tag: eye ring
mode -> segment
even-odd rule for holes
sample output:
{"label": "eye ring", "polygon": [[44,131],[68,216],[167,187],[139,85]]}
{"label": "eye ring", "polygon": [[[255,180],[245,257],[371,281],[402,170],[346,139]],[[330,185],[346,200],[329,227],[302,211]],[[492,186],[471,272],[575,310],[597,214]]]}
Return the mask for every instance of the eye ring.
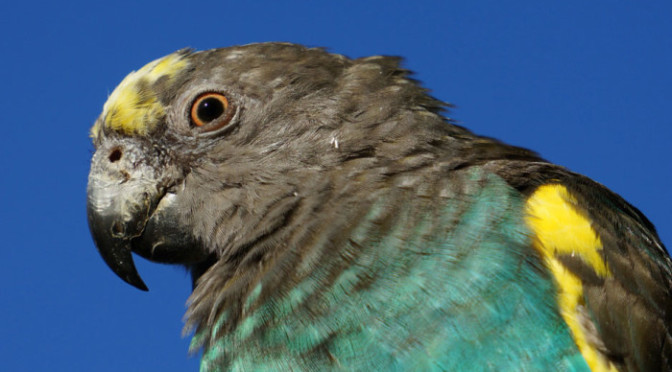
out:
{"label": "eye ring", "polygon": [[208,132],[216,130],[228,124],[232,118],[235,111],[227,98],[224,94],[217,92],[206,92],[197,96],[191,105],[190,114],[190,119],[192,126],[199,129],[203,132]]}

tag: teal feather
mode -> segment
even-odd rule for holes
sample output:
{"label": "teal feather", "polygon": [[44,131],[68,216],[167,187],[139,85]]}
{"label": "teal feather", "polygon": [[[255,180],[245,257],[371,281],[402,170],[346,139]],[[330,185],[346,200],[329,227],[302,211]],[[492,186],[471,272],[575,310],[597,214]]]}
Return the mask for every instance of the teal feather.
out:
{"label": "teal feather", "polygon": [[[247,298],[244,316],[235,329],[219,338],[203,355],[202,370],[317,370],[326,365],[334,365],[348,371],[367,370],[403,371],[408,370],[519,370],[523,366],[530,370],[584,371],[588,369],[557,309],[553,282],[530,248],[530,233],[523,222],[524,201],[520,194],[499,177],[473,169],[469,175],[467,196],[442,200],[438,206],[430,198],[424,201],[425,209],[398,202],[399,195],[381,196],[351,231],[336,263],[313,264],[331,248],[327,234],[315,238],[314,253],[305,255],[297,269],[305,277],[287,292],[263,296],[265,282],[260,280]],[[227,321],[224,313],[218,322]]]}

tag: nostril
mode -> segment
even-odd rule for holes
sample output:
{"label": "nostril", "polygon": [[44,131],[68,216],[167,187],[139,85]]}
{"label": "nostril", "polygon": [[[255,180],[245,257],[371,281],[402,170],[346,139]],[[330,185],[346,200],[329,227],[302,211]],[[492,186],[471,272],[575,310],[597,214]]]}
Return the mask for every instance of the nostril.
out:
{"label": "nostril", "polygon": [[116,148],[110,153],[109,158],[110,162],[114,163],[115,162],[119,161],[122,157],[122,153],[120,149]]}

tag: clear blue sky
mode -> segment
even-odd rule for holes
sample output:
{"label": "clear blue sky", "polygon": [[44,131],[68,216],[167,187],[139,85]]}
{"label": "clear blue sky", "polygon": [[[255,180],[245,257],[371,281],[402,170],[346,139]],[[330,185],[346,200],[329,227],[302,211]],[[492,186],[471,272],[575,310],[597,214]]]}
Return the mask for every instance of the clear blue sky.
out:
{"label": "clear blue sky", "polygon": [[135,260],[151,292],[143,293],[121,282],[101,261],[90,238],[85,216],[85,190],[91,152],[88,129],[99,113],[108,94],[127,73],[160,56],[187,46],[202,49],[261,41],[292,41],[325,48],[354,57],[376,54],[403,55],[406,64],[435,96],[456,105],[450,116],[476,132],[536,150],[550,160],[596,179],[621,195],[643,211],[655,223],[665,244],[672,245],[672,168],[670,164],[672,133],[672,1],[394,1],[282,2],[278,1],[201,3],[167,0],[152,2],[127,1],[33,2],[8,1],[0,13],[0,102],[3,132],[0,141],[0,236],[1,326],[0,369],[7,371],[196,371],[199,359],[187,357],[188,338],[180,338],[185,301],[190,291],[190,280],[183,269]]}

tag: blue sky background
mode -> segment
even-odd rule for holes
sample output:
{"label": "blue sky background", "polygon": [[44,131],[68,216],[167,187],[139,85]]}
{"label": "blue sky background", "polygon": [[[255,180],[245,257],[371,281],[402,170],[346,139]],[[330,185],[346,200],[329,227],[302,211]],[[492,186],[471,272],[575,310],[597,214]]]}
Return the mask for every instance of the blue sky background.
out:
{"label": "blue sky background", "polygon": [[85,210],[85,190],[92,147],[87,133],[108,95],[127,73],[156,58],[186,46],[202,49],[262,41],[291,41],[329,49],[353,57],[381,54],[405,56],[405,64],[439,98],[457,105],[450,115],[473,131],[536,150],[546,158],[603,183],[642,210],[655,223],[665,244],[672,245],[670,143],[672,139],[672,1],[450,1],[226,2],[212,3],[164,0],[153,2],[125,1],[89,2],[5,2],[0,13],[0,103],[3,132],[0,138],[0,232],[3,242],[0,252],[0,317],[3,338],[0,342],[0,369],[6,371],[196,371],[199,358],[187,358],[188,338],[180,338],[185,301],[190,291],[190,280],[184,269],[135,260],[150,292],[140,292],[118,279],[100,259],[89,235]]}

